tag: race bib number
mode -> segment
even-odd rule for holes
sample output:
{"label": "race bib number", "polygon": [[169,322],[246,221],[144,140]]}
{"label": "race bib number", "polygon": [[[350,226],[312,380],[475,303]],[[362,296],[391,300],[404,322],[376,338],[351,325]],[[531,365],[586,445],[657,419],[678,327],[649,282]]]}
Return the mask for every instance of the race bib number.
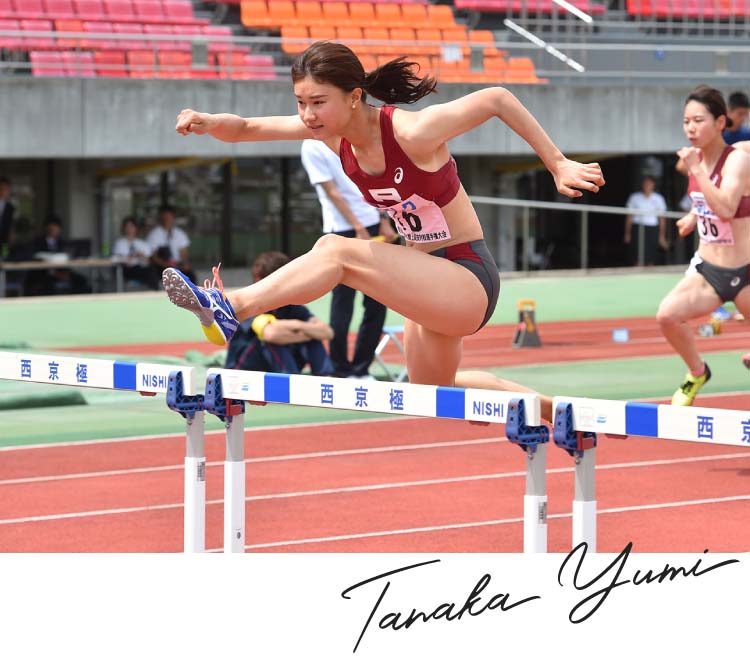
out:
{"label": "race bib number", "polygon": [[700,241],[704,243],[710,243],[728,245],[734,245],[734,239],[731,222],[724,221],[718,218],[708,205],[703,194],[699,192],[691,192],[690,195],[692,201],[693,211],[697,219],[697,225]]}
{"label": "race bib number", "polygon": [[441,208],[432,201],[427,200],[416,194],[405,200],[400,200],[398,193],[395,189],[375,189],[369,191],[373,198],[380,202],[386,202],[399,201],[384,208],[395,224],[398,234],[408,241],[415,243],[426,243],[443,241],[451,238],[451,234]]}

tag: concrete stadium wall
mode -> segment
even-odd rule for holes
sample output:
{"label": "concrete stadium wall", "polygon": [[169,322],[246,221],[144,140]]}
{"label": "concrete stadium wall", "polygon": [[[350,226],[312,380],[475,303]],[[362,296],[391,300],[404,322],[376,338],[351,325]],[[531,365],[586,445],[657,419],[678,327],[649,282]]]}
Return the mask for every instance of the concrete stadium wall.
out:
{"label": "concrete stadium wall", "polygon": [[[3,118],[3,129],[0,133],[0,153],[5,158],[140,158],[243,156],[297,156],[299,145],[295,142],[225,144],[207,137],[181,137],[174,132],[175,117],[185,107],[212,112],[231,112],[245,116],[295,114],[296,106],[289,82],[80,79],[43,79],[8,77],[0,79],[0,114]],[[685,142],[681,126],[684,97],[699,81],[689,81],[684,85],[643,86],[633,85],[599,86],[595,85],[515,86],[510,88],[532,112],[563,151],[570,154],[599,153],[673,152]],[[528,145],[498,122],[489,123],[453,141],[450,147],[455,155],[509,154],[522,155],[532,152]],[[438,94],[429,97],[430,103],[449,101],[476,88],[466,85],[443,85]]]}

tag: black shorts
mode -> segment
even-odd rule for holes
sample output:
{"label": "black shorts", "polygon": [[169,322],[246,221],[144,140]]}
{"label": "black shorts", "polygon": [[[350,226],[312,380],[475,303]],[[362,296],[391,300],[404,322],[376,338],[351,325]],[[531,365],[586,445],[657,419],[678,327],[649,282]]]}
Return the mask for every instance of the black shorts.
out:
{"label": "black shorts", "polygon": [[486,325],[495,309],[499,297],[500,281],[498,268],[483,239],[474,241],[466,242],[439,249],[428,253],[431,255],[445,258],[466,268],[476,276],[484,288],[488,298],[488,303],[484,318],[477,331]]}
{"label": "black shorts", "polygon": [[746,265],[738,268],[725,268],[714,265],[704,260],[696,265],[696,271],[702,275],[715,291],[723,303],[733,301],[741,290],[750,283],[750,265]]}

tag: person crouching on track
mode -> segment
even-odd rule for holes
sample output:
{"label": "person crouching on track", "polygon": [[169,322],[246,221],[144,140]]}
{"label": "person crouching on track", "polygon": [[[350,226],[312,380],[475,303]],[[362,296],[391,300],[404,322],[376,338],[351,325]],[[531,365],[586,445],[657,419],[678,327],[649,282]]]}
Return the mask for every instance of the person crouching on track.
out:
{"label": "person crouching on track", "polygon": [[689,213],[677,221],[679,234],[686,237],[697,227],[700,243],[695,272],[689,272],[662,301],[657,312],[657,320],[665,337],[687,365],[688,371],[683,383],[672,396],[672,405],[691,406],[700,388],[711,379],[710,369],[698,352],[693,332],[687,322],[710,313],[721,303],[732,301],[745,318],[750,318],[750,234],[747,222],[750,218],[750,159],[745,151],[726,144],[722,136],[727,120],[727,107],[719,90],[702,85],[688,95],[684,110],[683,128],[691,146],[680,149],[677,154],[684,162],[689,174],[688,192],[692,203]]}
{"label": "person crouching on track", "polygon": [[[309,364],[311,374],[317,376],[331,376],[335,372],[323,341],[333,339],[333,330],[328,324],[313,316],[305,305],[286,305],[279,308],[249,318],[241,323],[229,343],[225,367],[231,369],[241,369],[277,373],[298,374]],[[253,263],[252,272],[254,282],[258,282],[289,262],[289,256],[280,252],[266,252],[259,255]]]}

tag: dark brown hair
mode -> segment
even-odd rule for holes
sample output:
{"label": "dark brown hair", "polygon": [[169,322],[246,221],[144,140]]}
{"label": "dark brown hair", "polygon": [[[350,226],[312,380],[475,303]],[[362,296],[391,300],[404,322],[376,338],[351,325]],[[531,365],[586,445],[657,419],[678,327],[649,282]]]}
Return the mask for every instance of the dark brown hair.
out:
{"label": "dark brown hair", "polygon": [[259,280],[266,277],[283,266],[291,260],[285,253],[274,251],[270,251],[259,254],[256,258],[252,266],[252,274],[255,281]]}
{"label": "dark brown hair", "polygon": [[418,64],[407,60],[404,55],[382,65],[370,72],[365,71],[360,61],[352,50],[343,44],[327,41],[319,41],[310,46],[296,58],[291,68],[292,79],[295,83],[310,75],[317,82],[331,84],[348,93],[358,87],[363,90],[363,101],[369,95],[388,104],[411,104],[435,91],[437,83],[434,77],[427,75],[421,78],[415,74],[413,67],[419,68]]}
{"label": "dark brown hair", "polygon": [[685,102],[685,106],[689,101],[695,101],[704,105],[709,111],[715,119],[727,115],[727,107],[724,99],[721,93],[717,90],[706,85],[700,85],[689,94]]}

